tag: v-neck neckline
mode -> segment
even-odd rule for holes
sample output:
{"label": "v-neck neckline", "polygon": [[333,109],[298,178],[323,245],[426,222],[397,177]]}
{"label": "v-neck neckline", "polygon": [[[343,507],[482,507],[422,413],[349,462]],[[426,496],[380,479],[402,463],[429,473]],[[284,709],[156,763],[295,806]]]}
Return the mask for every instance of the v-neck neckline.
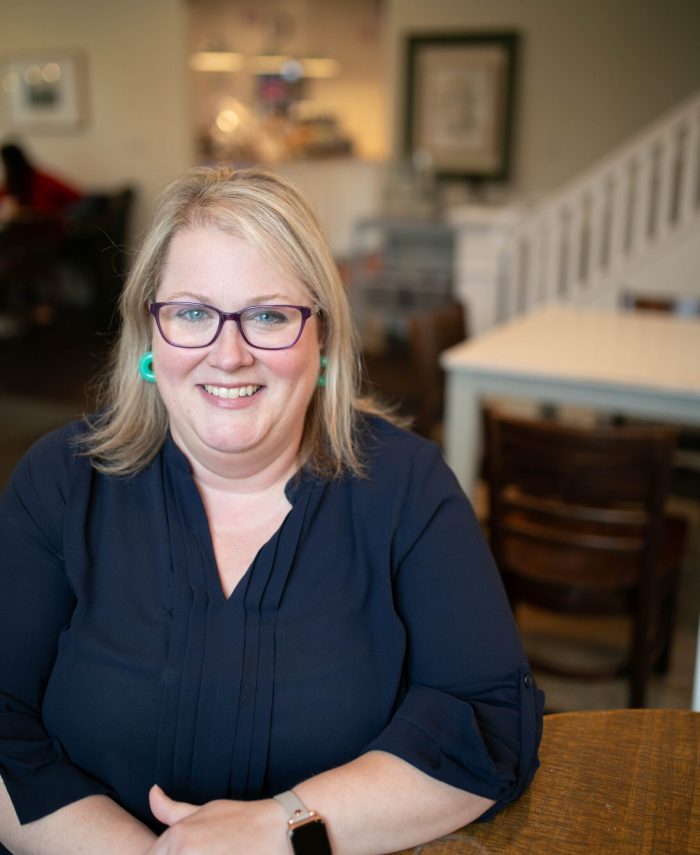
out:
{"label": "v-neck neckline", "polygon": [[207,592],[212,602],[227,604],[244,597],[252,574],[258,561],[265,552],[270,550],[274,553],[280,535],[287,522],[295,511],[295,501],[299,493],[299,489],[305,478],[302,472],[296,472],[289,478],[284,487],[285,496],[291,506],[279,525],[266,541],[260,546],[246,569],[230,593],[226,595],[220,576],[211,529],[204,502],[192,473],[189,461],[169,432],[165,452],[174,464],[186,488],[183,492],[184,505],[183,509],[185,517],[189,520],[196,535],[204,560]]}

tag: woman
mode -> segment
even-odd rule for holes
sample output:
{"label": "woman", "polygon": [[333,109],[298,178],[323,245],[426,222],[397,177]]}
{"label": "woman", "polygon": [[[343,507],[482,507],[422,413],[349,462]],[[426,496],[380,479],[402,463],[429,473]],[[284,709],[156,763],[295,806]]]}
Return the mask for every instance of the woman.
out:
{"label": "woman", "polygon": [[289,184],[265,170],[196,169],[166,189],[122,297],[123,326],[104,409],[91,425],[71,425],[42,439],[21,461],[0,505],[4,549],[0,564],[0,649],[6,652],[0,708],[0,840],[11,850],[46,855],[83,850],[104,853],[284,853],[292,844],[296,853],[383,853],[441,836],[518,797],[536,770],[542,700],[529,671],[498,576],[470,508],[435,446],[389,423],[357,396],[358,368],[347,299],[330,254],[308,207]]}

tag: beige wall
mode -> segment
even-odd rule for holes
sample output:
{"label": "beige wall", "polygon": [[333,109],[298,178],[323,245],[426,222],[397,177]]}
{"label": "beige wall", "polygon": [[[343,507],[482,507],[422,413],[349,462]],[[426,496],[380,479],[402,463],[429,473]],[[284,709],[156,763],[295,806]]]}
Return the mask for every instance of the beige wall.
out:
{"label": "beige wall", "polygon": [[[35,160],[86,187],[110,188],[125,182],[132,182],[140,189],[133,230],[138,233],[148,218],[153,198],[166,183],[191,164],[190,113],[186,59],[187,17],[185,0],[0,0],[0,51],[21,50],[81,49],[87,56],[89,115],[87,126],[78,132],[51,135],[34,132],[22,136]],[[11,132],[5,103],[0,102],[0,136],[5,137]]]}
{"label": "beige wall", "polygon": [[700,87],[700,2],[696,0],[385,0],[389,43],[389,109],[395,151],[399,144],[403,111],[403,38],[408,34],[499,29],[520,31],[522,40],[516,132],[514,188],[525,194],[540,195],[569,178]]}

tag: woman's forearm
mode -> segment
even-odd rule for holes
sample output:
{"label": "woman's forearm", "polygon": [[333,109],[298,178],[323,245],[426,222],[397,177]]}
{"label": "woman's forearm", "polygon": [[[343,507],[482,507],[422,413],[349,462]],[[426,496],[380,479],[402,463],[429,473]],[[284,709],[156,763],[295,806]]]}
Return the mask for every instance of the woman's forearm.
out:
{"label": "woman's forearm", "polygon": [[[494,803],[490,800],[462,791],[431,778],[397,757],[381,752],[371,752],[341,767],[318,775],[293,788],[307,808],[315,810],[325,819],[335,855],[378,855],[403,849],[438,837],[474,820]],[[200,806],[170,800],[160,789],[151,790],[151,804],[154,814],[170,827],[149,851],[149,855],[184,855],[195,852],[210,855],[284,855],[289,851],[285,840],[286,818],[280,805],[270,799],[248,802],[219,800]]]}
{"label": "woman's forearm", "polygon": [[0,842],[15,855],[75,855],[80,852],[86,855],[142,855],[155,841],[156,835],[105,795],[90,796],[68,805],[34,822],[20,825],[4,784],[0,779]]}
{"label": "woman's forearm", "polygon": [[326,819],[335,855],[371,855],[395,851],[437,838],[474,820],[493,805],[493,801],[458,789],[432,778],[394,755],[376,751],[362,756],[349,764],[321,774],[298,785],[294,790],[307,807],[314,810]]}

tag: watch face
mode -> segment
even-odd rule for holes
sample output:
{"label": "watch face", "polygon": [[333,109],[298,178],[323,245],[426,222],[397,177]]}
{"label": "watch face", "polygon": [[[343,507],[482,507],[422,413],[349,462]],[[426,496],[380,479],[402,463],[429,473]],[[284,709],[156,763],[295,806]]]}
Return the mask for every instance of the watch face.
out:
{"label": "watch face", "polygon": [[299,825],[293,828],[290,833],[292,849],[295,855],[332,855],[332,854],[324,822],[319,818]]}

